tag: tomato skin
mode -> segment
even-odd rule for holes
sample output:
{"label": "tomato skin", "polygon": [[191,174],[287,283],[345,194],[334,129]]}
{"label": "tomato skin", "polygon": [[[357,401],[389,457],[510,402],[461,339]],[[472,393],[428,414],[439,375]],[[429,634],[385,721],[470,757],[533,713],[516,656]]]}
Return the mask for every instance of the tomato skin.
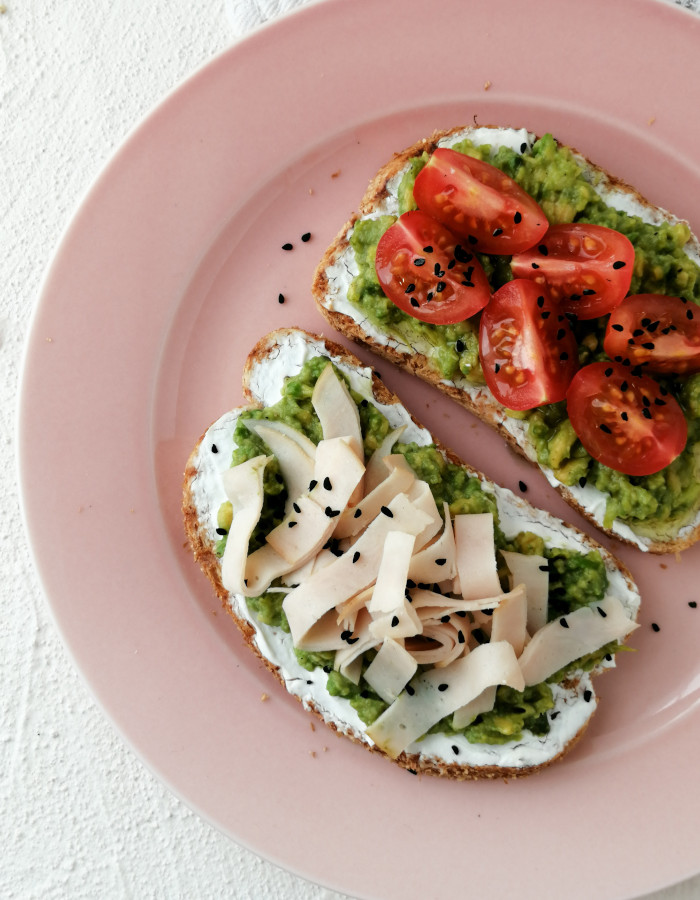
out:
{"label": "tomato skin", "polygon": [[479,342],[481,364],[488,387],[497,400],[509,409],[526,410],[547,403],[554,403],[564,399],[570,382],[578,367],[577,343],[569,321],[552,302],[546,290],[529,280],[522,279],[508,282],[496,292],[482,314],[480,325]]}
{"label": "tomato skin", "polygon": [[677,401],[654,379],[619,363],[602,361],[582,367],[573,378],[566,396],[568,413],[573,428],[587,452],[605,466],[630,476],[650,475],[668,466],[684,449],[687,439],[687,422]]}
{"label": "tomato skin", "polygon": [[677,297],[654,294],[640,294],[627,297],[611,314],[604,339],[604,350],[609,357],[620,362],[624,359],[629,360],[632,366],[642,365],[649,371],[682,375],[700,371],[700,310],[695,305]]}
{"label": "tomato skin", "polygon": [[448,324],[463,321],[481,310],[490,299],[491,289],[484,270],[472,253],[461,246],[458,238],[442,225],[422,211],[411,211],[402,215],[384,234],[378,243],[375,262],[376,273],[382,289],[390,300],[403,311],[422,321],[435,324]]}
{"label": "tomato skin", "polygon": [[536,201],[512,179],[496,167],[451,149],[437,148],[426,165],[416,177],[413,194],[418,206],[468,242],[471,247],[487,253],[509,255],[530,248],[543,237],[548,227],[546,216]]}
{"label": "tomato skin", "polygon": [[510,263],[514,277],[529,278],[541,284],[546,283],[554,300],[560,304],[564,312],[574,314],[580,319],[591,319],[607,314],[622,302],[629,289],[633,272],[635,254],[633,245],[624,235],[603,226],[579,223],[552,225],[545,236],[536,246],[514,256]]}

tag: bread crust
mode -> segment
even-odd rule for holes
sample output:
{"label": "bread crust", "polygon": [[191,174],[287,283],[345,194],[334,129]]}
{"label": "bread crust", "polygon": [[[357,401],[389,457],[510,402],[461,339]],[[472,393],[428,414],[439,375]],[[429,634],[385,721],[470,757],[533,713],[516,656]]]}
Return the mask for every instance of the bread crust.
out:
{"label": "bread crust", "polygon": [[[198,473],[197,460],[200,446],[206,435],[206,431],[197,442],[188,460],[183,477],[182,509],[184,528],[195,560],[210,582],[223,607],[238,627],[246,644],[284,687],[285,680],[279,666],[266,657],[255,641],[256,631],[249,621],[238,613],[221,579],[221,564],[215,552],[214,538],[206,524],[200,520],[192,486]],[[526,776],[547,767],[567,754],[584,734],[598,701],[594,698],[588,719],[561,750],[539,765],[517,767],[492,765],[471,766],[419,754],[402,753],[394,762],[413,773],[435,775],[455,780],[506,779]],[[269,359],[286,335],[299,333],[299,329],[281,329],[261,339],[249,354],[244,367],[243,392],[248,405],[238,410],[262,408],[252,387],[252,373]],[[572,526],[566,525],[567,531],[578,536],[588,548],[600,550],[610,565],[619,570],[629,591],[637,592],[632,576],[626,566],[595,541]],[[350,727],[342,732],[333,721],[329,721],[319,704],[307,701],[303,704],[335,732],[343,734],[355,743],[376,754],[389,758],[381,749],[368,743]],[[311,341],[324,343],[327,355],[349,366],[365,369],[369,368],[342,346],[319,335],[302,332]],[[377,403],[387,406],[402,404],[371,369],[373,396]],[[433,437],[435,445],[448,460],[466,469],[469,473],[483,480],[484,476]],[[578,679],[573,679],[566,685],[575,691],[579,688]],[[518,498],[522,509],[534,509],[526,500]],[[409,413],[411,419],[418,428],[424,427]]]}
{"label": "bread crust", "polygon": [[[345,313],[328,307],[327,300],[332,291],[327,272],[349,248],[348,236],[358,219],[370,215],[389,194],[388,182],[402,171],[411,159],[425,152],[432,153],[442,139],[467,131],[467,127],[462,126],[437,132],[397,153],[381,168],[370,182],[357,210],[343,226],[324,254],[314,274],[312,285],[312,293],[318,309],[334,330],[435,387],[500,434],[513,451],[539,469],[534,449],[530,444],[522,444],[503,426],[500,403],[480,397],[477,401],[455,385],[442,380],[424,355],[416,350],[406,353],[391,345],[380,343],[365,331],[360,323]],[[586,159],[579,151],[569,148],[585,169],[602,179],[611,190],[618,190],[633,198],[637,204],[651,211],[660,219],[673,218],[665,211],[654,207],[635,188]],[[695,510],[693,528],[680,536],[676,533],[669,537],[640,537],[649,552],[656,554],[677,553],[687,548],[700,539],[700,510]],[[553,485],[567,503],[604,534],[631,546],[638,545],[605,525],[591,511],[581,504],[566,485],[558,483]],[[479,130],[486,128],[497,126],[479,126]]]}

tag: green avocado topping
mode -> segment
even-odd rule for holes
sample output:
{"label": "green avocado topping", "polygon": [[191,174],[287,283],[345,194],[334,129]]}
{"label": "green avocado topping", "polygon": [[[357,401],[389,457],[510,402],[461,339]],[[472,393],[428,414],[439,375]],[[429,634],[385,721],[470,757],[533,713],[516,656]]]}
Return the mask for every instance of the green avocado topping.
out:
{"label": "green avocado topping", "polygon": [[[670,539],[695,516],[700,506],[700,376],[664,378],[663,383],[679,401],[689,424],[687,445],[678,458],[658,474],[640,477],[627,476],[602,465],[587,454],[571,427],[564,402],[515,415],[527,422],[527,433],[541,465],[551,468],[558,481],[567,486],[591,484],[606,495],[605,527],[609,528],[617,518],[639,535]],[[635,264],[630,293],[654,293],[681,297],[693,303],[700,304],[700,267],[683,251],[691,235],[687,224],[650,224],[604,203],[573,153],[546,134],[521,154],[503,146],[498,149],[464,140],[454,145],[455,150],[495,165],[511,177],[537,201],[552,224],[576,222],[598,224],[617,230],[629,238],[635,249]],[[466,321],[445,326],[424,323],[402,312],[382,293],[373,267],[378,239],[395,220],[391,215],[357,221],[350,239],[360,270],[348,289],[348,297],[374,325],[407,343],[425,345],[428,362],[443,380],[465,379],[470,384],[484,383],[478,356],[478,315]],[[581,365],[607,358],[603,350],[603,338],[608,316],[575,324]],[[417,174],[429,159],[426,152],[411,161],[398,189],[399,214],[415,207],[413,187]],[[479,255],[493,290],[512,279],[510,257]]]}
{"label": "green avocado topping", "polygon": [[[598,551],[581,554],[570,550],[547,548],[542,538],[529,532],[522,532],[508,540],[498,526],[498,513],[495,498],[482,489],[480,481],[461,467],[447,461],[434,445],[423,446],[398,442],[392,450],[401,453],[419,478],[428,482],[439,509],[447,502],[452,514],[491,512],[494,516],[496,546],[500,549],[544,556],[548,559],[550,619],[603,599],[608,583],[604,563]],[[480,715],[460,732],[453,730],[450,716],[430,729],[451,735],[462,733],[470,742],[496,744],[520,738],[525,730],[541,736],[549,731],[549,721],[545,713],[555,705],[550,683],[542,683],[519,692],[503,686],[498,689],[496,704],[491,712]],[[316,443],[322,439],[320,424],[311,404],[312,388],[328,359],[317,356],[304,364],[299,374],[286,380],[281,399],[276,405],[260,410],[244,412],[238,420],[234,434],[235,449],[232,458],[232,466],[269,451],[265,444],[244,425],[246,418],[262,418],[282,421],[302,431]],[[333,668],[335,652],[311,652],[295,649],[297,660],[307,670],[322,669],[328,674],[327,689],[331,695],[346,698],[366,725],[371,725],[388,706],[362,678],[356,685]],[[262,517],[252,539],[251,548],[261,546],[265,535],[282,520],[287,492],[275,461],[267,465],[264,481],[265,498]],[[388,421],[374,405],[353,393],[360,417],[367,460],[391,429]],[[247,599],[248,607],[260,623],[290,632],[282,605],[285,593],[270,591],[259,597]],[[589,669],[601,661],[611,647],[606,647],[583,660],[572,663],[557,681],[561,681],[568,673],[582,668]],[[230,504],[223,503],[218,522],[230,525]],[[371,650],[363,655],[363,672],[377,651]],[[217,550],[221,556],[226,540],[223,536]],[[504,583],[507,571],[503,563],[502,572]]]}

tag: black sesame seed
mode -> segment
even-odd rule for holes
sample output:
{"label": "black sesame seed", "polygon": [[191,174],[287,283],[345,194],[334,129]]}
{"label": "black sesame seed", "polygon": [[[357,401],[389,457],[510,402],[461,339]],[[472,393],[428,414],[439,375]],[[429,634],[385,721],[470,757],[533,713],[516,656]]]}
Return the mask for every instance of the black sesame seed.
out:
{"label": "black sesame seed", "polygon": [[340,514],[340,510],[334,510],[329,506],[328,505],[325,509],[325,513],[327,517],[332,518],[336,517]]}
{"label": "black sesame seed", "polygon": [[546,565],[541,565],[538,567],[540,571],[549,571],[549,566],[545,564]]}
{"label": "black sesame seed", "polygon": [[453,269],[456,264],[456,260],[454,258],[449,261],[447,265],[447,269],[449,270]]}
{"label": "black sesame seed", "polygon": [[521,492],[526,492],[528,488],[527,489],[527,485],[524,481],[520,480],[518,484],[519,484],[519,488]]}
{"label": "black sesame seed", "polygon": [[548,255],[548,248],[543,244],[542,244],[538,246],[538,250],[541,255],[546,256]]}
{"label": "black sesame seed", "polygon": [[644,395],[642,397],[643,406],[647,407],[651,405],[651,402],[648,396]]}
{"label": "black sesame seed", "polygon": [[697,608],[697,602],[695,601],[689,601],[688,604],[689,607],[694,609]]}
{"label": "black sesame seed", "polygon": [[513,220],[515,224],[519,224],[522,220],[522,216],[520,212],[516,211],[514,215]]}
{"label": "black sesame seed", "polygon": [[362,514],[362,510],[359,508],[357,508],[354,513],[354,518],[359,518]]}
{"label": "black sesame seed", "polygon": [[390,518],[393,518],[393,512],[387,507],[382,505],[381,509],[381,513]]}
{"label": "black sesame seed", "polygon": [[599,606],[596,607],[596,608],[599,615],[604,618],[607,617],[607,614],[603,608]]}
{"label": "black sesame seed", "polygon": [[624,267],[625,267],[626,263],[623,261],[618,260],[613,263],[613,269],[618,270]]}
{"label": "black sesame seed", "polygon": [[520,146],[520,153],[522,154],[526,152],[528,148],[528,147],[527,143],[523,142]]}
{"label": "black sesame seed", "polygon": [[446,558],[439,558],[435,560],[436,565],[441,566],[445,565],[446,563]]}
{"label": "black sesame seed", "polygon": [[478,239],[474,236],[469,234],[468,238],[468,242],[473,245],[477,244],[478,243]]}
{"label": "black sesame seed", "polygon": [[344,630],[341,634],[340,636],[341,640],[346,641],[352,634],[353,633],[349,630]]}
{"label": "black sesame seed", "polygon": [[410,283],[405,290],[405,294],[410,294],[414,292],[415,290],[415,284],[411,283]]}
{"label": "black sesame seed", "polygon": [[611,428],[604,423],[599,425],[600,430],[607,434],[612,434]]}
{"label": "black sesame seed", "polygon": [[647,329],[649,333],[654,333],[657,329],[660,324],[660,323],[659,319],[649,325]]}
{"label": "black sesame seed", "polygon": [[496,374],[497,373],[500,371],[500,364],[496,363],[494,366],[494,370]]}
{"label": "black sesame seed", "polygon": [[550,715],[550,720],[554,720],[559,714],[559,711],[553,711]]}
{"label": "black sesame seed", "polygon": [[610,377],[612,375],[613,371],[613,369],[611,368],[607,368],[605,371],[605,375],[606,377]]}
{"label": "black sesame seed", "polygon": [[448,689],[449,684],[445,683],[442,683],[438,685],[438,690],[442,692],[443,692]]}
{"label": "black sesame seed", "polygon": [[416,587],[416,583],[412,579],[408,579],[406,583],[407,587],[410,589],[412,589]]}
{"label": "black sesame seed", "polygon": [[655,405],[660,406],[665,406],[667,402],[659,398],[655,398],[654,403]]}
{"label": "black sesame seed", "polygon": [[566,333],[565,329],[560,329],[557,331],[556,338],[557,340],[561,340],[565,337]]}
{"label": "black sesame seed", "polygon": [[531,262],[531,267],[534,269],[539,269],[539,265],[537,263],[533,262],[532,264]]}
{"label": "black sesame seed", "polygon": [[495,228],[492,233],[493,238],[494,237],[498,237],[503,233],[503,229],[501,228]]}
{"label": "black sesame seed", "polygon": [[353,564],[357,562],[360,558],[360,553],[359,551],[355,551],[352,558],[352,562]]}
{"label": "black sesame seed", "polygon": [[559,357],[560,361],[564,361],[568,360],[569,356],[567,352],[562,352]]}
{"label": "black sesame seed", "polygon": [[627,391],[629,387],[628,381],[624,380],[620,386],[620,388],[623,393]]}
{"label": "black sesame seed", "polygon": [[455,746],[457,745],[452,745],[451,749],[455,755],[459,755],[459,747]]}
{"label": "black sesame seed", "polygon": [[443,624],[449,623],[450,619],[450,614],[445,614],[447,615],[442,616],[440,620]]}
{"label": "black sesame seed", "polygon": [[660,630],[660,626],[656,623],[655,622],[651,624],[651,627],[654,632],[659,632]]}
{"label": "black sesame seed", "polygon": [[583,295],[586,296],[594,295],[597,292],[593,289],[584,289],[583,291]]}
{"label": "black sesame seed", "polygon": [[278,303],[283,304],[285,301],[285,297],[281,292],[278,296]]}
{"label": "black sesame seed", "polygon": [[293,248],[293,244],[289,243],[286,243],[282,245],[282,249],[286,251],[291,251]]}
{"label": "black sesame seed", "polygon": [[625,411],[623,411],[620,415],[621,419],[624,421],[628,421],[629,417],[627,412]]}
{"label": "black sesame seed", "polygon": [[589,702],[592,698],[592,691],[588,689],[586,690],[585,690],[583,694],[583,698],[585,702]]}
{"label": "black sesame seed", "polygon": [[317,486],[318,482],[315,479],[310,481],[309,486],[309,491],[313,491],[316,486]]}
{"label": "black sesame seed", "polygon": [[694,317],[694,315],[691,309],[687,309],[686,314],[687,319],[692,320]]}
{"label": "black sesame seed", "polygon": [[295,527],[298,523],[295,521],[293,520],[288,522],[288,527],[290,528]]}
{"label": "black sesame seed", "polygon": [[415,297],[411,297],[410,302],[413,307],[416,308],[420,305],[418,301]]}
{"label": "black sesame seed", "polygon": [[647,328],[651,323],[651,319],[647,317],[646,317],[641,320],[641,325],[645,328]]}
{"label": "black sesame seed", "polygon": [[311,233],[309,232],[305,232],[301,237],[302,242],[307,242],[309,241],[311,237]]}
{"label": "black sesame seed", "polygon": [[580,478],[578,483],[581,488],[585,487],[585,486],[587,482],[587,478],[584,476]]}
{"label": "black sesame seed", "polygon": [[332,489],[332,485],[330,480],[329,477],[325,477],[323,482],[323,486],[325,490],[329,491]]}
{"label": "black sesame seed", "polygon": [[415,690],[410,684],[406,684],[406,692],[410,695],[408,696],[412,696],[415,694]]}
{"label": "black sesame seed", "polygon": [[558,621],[560,621],[560,625],[565,628],[569,628],[568,622],[567,622],[565,618],[562,618]]}
{"label": "black sesame seed", "polygon": [[295,501],[293,504],[293,508],[296,513],[300,513],[301,511],[300,507],[299,506]]}
{"label": "black sesame seed", "polygon": [[429,302],[433,299],[434,293],[431,291],[429,291],[426,296],[426,301]]}
{"label": "black sesame seed", "polygon": [[324,673],[328,674],[332,671],[332,667],[329,665],[324,665],[323,668]]}
{"label": "black sesame seed", "polygon": [[456,615],[462,618],[464,618],[467,616],[467,612],[463,610],[456,612]]}
{"label": "black sesame seed", "polygon": [[436,291],[437,293],[441,293],[445,289],[446,285],[447,284],[443,281],[439,281],[436,286]]}
{"label": "black sesame seed", "polygon": [[458,632],[458,643],[463,644],[465,643],[465,637],[462,631],[460,629]]}
{"label": "black sesame seed", "polygon": [[425,263],[425,259],[420,257],[415,259],[414,260],[414,265],[419,267],[424,265]]}
{"label": "black sesame seed", "polygon": [[351,645],[359,641],[360,638],[359,637],[356,637],[352,638],[348,638],[347,641],[348,644]]}
{"label": "black sesame seed", "polygon": [[454,253],[454,257],[458,262],[463,263],[469,263],[473,259],[473,255],[467,251],[459,244],[455,248]]}
{"label": "black sesame seed", "polygon": [[441,267],[439,263],[436,263],[434,267],[434,274],[439,278],[443,276],[445,274]]}
{"label": "black sesame seed", "polygon": [[455,344],[455,348],[456,352],[460,353],[464,351],[465,347],[465,346],[464,342],[460,339],[458,339]]}
{"label": "black sesame seed", "polygon": [[398,626],[399,622],[399,620],[398,616],[394,615],[391,621],[391,626],[394,627]]}
{"label": "black sesame seed", "polygon": [[544,296],[538,296],[537,300],[536,302],[539,308],[543,308],[545,301]]}
{"label": "black sesame seed", "polygon": [[417,770],[416,770],[412,768],[407,768],[407,770],[410,774],[414,775],[418,775]]}
{"label": "black sesame seed", "polygon": [[429,245],[423,248],[423,251],[426,253],[432,253],[433,251],[433,247]]}
{"label": "black sesame seed", "polygon": [[642,411],[643,416],[648,419],[652,419],[652,415],[650,410],[649,409],[645,407]]}
{"label": "black sesame seed", "polygon": [[216,444],[212,444],[211,447],[211,452],[216,454],[217,453],[219,452]]}
{"label": "black sesame seed", "polygon": [[641,345],[643,349],[654,350],[655,346],[656,345],[652,342],[646,342]]}
{"label": "black sesame seed", "polygon": [[606,653],[604,659],[609,662],[612,661],[613,658],[611,654],[610,653]]}
{"label": "black sesame seed", "polygon": [[216,534],[223,536],[227,534],[228,533],[227,529],[221,527],[217,527],[216,530]]}
{"label": "black sesame seed", "polygon": [[612,329],[617,331],[621,333],[624,329],[623,325],[617,323],[612,325]]}
{"label": "black sesame seed", "polygon": [[541,314],[541,318],[542,320],[546,320],[550,317],[551,313],[550,311],[543,311]]}

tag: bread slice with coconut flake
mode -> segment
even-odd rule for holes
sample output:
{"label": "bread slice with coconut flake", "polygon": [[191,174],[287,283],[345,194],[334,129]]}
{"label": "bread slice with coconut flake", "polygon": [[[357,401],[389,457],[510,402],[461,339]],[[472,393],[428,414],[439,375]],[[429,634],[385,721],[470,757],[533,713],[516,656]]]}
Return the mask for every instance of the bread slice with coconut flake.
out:
{"label": "bread slice with coconut flake", "polygon": [[[256,345],[245,364],[243,383],[248,406],[226,413],[207,429],[190,456],[184,476],[183,509],[185,530],[195,558],[250,647],[286,689],[338,733],[410,770],[457,779],[513,777],[532,773],[562,757],[582,735],[597,705],[592,676],[615,665],[613,648],[635,629],[640,597],[629,572],[610,553],[583,534],[494,484],[460,461],[415,420],[375,374],[341,346],[294,328],[272,332]],[[548,617],[548,566],[546,558],[509,549],[498,558],[493,536],[496,528],[511,542],[524,531],[546,548],[600,554],[608,586],[589,606]],[[526,730],[501,743],[471,743],[461,730],[492,709],[500,684],[521,692],[564,669],[567,675],[551,687],[551,705],[535,734]],[[237,425],[253,410],[274,409],[286,382],[312,360],[326,361],[312,391],[316,442],[296,438],[278,416],[255,413],[246,430],[267,436],[263,450],[231,467]],[[476,480],[485,500],[480,512],[452,516],[398,450],[398,441],[438,453],[447,468]],[[264,504],[264,472],[274,455],[288,489],[276,521],[265,526],[267,537],[255,550],[249,543]],[[385,708],[368,726],[346,698],[328,690],[330,681],[359,686]],[[278,593],[288,624],[264,625],[253,610],[256,595]],[[381,414],[386,421],[381,440],[368,441],[358,430],[358,408],[366,421]],[[326,664],[308,671],[299,653],[325,653]],[[299,456],[294,444],[309,456],[300,481],[289,475]],[[607,647],[591,672],[574,661]],[[232,523],[222,530],[219,510],[231,503]],[[448,732],[428,733],[440,719],[449,723]],[[228,530],[222,555],[221,531]]]}
{"label": "bread slice with coconut flake", "polygon": [[[346,223],[324,255],[314,276],[312,291],[319,310],[336,331],[367,347],[381,357],[427,381],[500,433],[512,449],[539,468],[552,486],[594,525],[608,535],[646,551],[657,553],[679,552],[700,538],[700,510],[697,506],[672,522],[645,527],[617,517],[611,523],[606,521],[606,506],[609,496],[585,479],[571,485],[562,484],[551,467],[538,463],[536,449],[527,432],[527,421],[509,415],[484,384],[474,383],[459,374],[452,378],[444,378],[431,359],[435,349],[428,338],[405,336],[372,320],[348,299],[348,288],[360,269],[349,240],[358,221],[399,214],[399,187],[413,160],[440,147],[450,147],[467,138],[476,146],[489,145],[494,153],[503,146],[520,155],[529,154],[537,138],[525,129],[471,126],[438,132],[395,155],[372,179],[356,213]],[[570,150],[572,159],[577,163],[591,189],[610,207],[651,224],[686,224],[665,210],[653,206],[633,188],[609,174],[574,150]],[[692,233],[683,250],[689,258],[700,265],[700,244]]]}

